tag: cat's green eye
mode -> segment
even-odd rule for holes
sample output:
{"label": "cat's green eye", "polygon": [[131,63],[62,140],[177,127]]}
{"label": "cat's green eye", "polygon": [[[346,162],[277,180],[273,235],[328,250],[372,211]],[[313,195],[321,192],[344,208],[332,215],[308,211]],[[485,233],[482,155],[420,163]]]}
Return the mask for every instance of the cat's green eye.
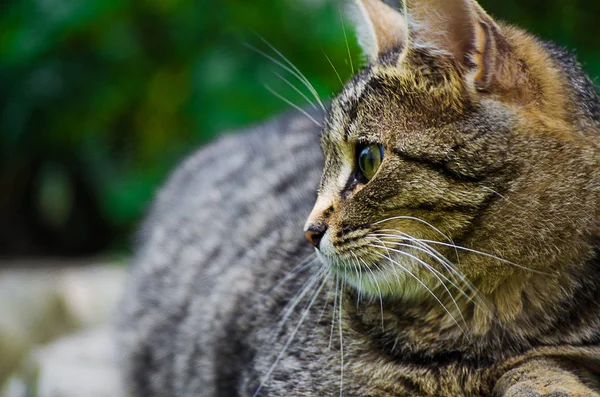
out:
{"label": "cat's green eye", "polygon": [[369,180],[374,176],[381,164],[383,160],[384,156],[384,148],[380,145],[371,144],[363,148],[360,152],[358,158],[358,163],[360,170],[365,178]]}

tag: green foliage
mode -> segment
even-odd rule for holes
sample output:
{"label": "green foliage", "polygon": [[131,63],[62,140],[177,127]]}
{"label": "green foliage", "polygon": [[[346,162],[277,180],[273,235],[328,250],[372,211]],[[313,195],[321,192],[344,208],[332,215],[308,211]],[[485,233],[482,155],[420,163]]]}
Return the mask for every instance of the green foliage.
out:
{"label": "green foliage", "polygon": [[[61,215],[47,217],[54,220],[66,218],[64,205],[51,198],[74,196],[56,191],[65,188],[65,177],[57,169],[77,168],[95,201],[97,210],[112,232],[127,232],[138,219],[156,187],[181,156],[220,133],[267,118],[290,106],[265,89],[270,87],[295,103],[305,106],[305,99],[276,75],[284,76],[300,88],[298,80],[273,62],[247,46],[256,47],[284,63],[260,37],[264,38],[303,72],[323,98],[328,98],[342,86],[327,57],[344,81],[361,60],[351,29],[342,23],[338,0],[88,0],[20,0],[0,6],[0,79],[0,190],[9,191],[28,164],[45,164],[41,169],[31,184],[34,194],[52,193],[50,198],[34,198],[31,203],[43,203],[41,212],[56,211]],[[481,2],[492,14],[519,24],[542,36],[579,50],[580,56],[594,76],[600,75],[599,27],[595,20],[600,13],[600,3],[596,0],[561,1],[557,0],[509,0],[502,2],[488,0]],[[45,182],[44,175],[57,176]]]}

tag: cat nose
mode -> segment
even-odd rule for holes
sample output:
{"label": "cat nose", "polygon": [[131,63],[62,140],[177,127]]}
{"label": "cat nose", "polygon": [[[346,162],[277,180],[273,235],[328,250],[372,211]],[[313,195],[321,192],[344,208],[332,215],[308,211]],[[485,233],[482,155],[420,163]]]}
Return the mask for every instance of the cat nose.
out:
{"label": "cat nose", "polygon": [[324,223],[320,223],[316,224],[311,224],[305,232],[305,236],[308,242],[318,249],[321,241],[324,235],[327,230],[327,225]]}

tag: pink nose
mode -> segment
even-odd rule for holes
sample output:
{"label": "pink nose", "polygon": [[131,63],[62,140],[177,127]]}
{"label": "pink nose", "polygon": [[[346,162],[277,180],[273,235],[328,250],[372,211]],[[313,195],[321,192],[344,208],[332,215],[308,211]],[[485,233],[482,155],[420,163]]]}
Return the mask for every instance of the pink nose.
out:
{"label": "pink nose", "polygon": [[320,243],[327,229],[327,225],[323,223],[319,224],[314,224],[308,227],[305,233],[305,238],[306,236],[307,241],[317,248],[319,248]]}

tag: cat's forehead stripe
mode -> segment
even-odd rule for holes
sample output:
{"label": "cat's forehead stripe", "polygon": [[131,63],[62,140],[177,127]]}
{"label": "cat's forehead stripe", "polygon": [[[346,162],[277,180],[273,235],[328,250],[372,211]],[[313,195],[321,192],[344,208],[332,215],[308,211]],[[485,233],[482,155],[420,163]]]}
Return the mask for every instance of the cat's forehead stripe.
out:
{"label": "cat's forehead stripe", "polygon": [[352,125],[358,116],[357,112],[358,106],[373,76],[371,69],[369,68],[354,79],[353,83],[347,86],[336,100],[338,105],[334,107],[334,113],[330,125],[330,132],[334,137],[348,141],[350,134]]}

